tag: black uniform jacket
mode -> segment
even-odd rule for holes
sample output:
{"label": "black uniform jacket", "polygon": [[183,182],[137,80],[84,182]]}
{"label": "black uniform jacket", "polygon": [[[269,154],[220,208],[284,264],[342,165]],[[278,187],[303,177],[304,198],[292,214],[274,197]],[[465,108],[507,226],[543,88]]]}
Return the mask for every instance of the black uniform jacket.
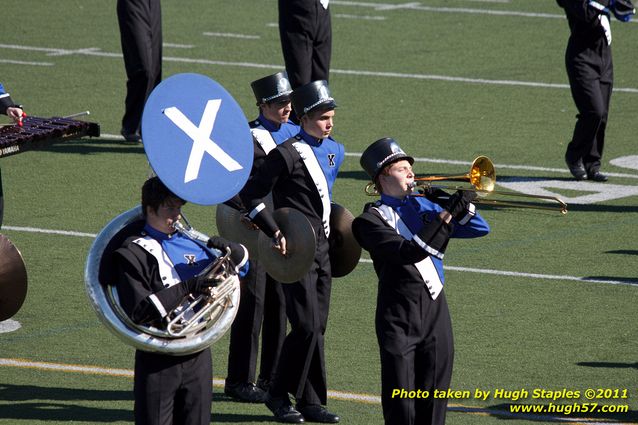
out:
{"label": "black uniform jacket", "polygon": [[[275,208],[291,207],[303,213],[308,219],[317,234],[324,231],[322,221],[323,204],[314,182],[306,169],[303,161],[293,145],[298,139],[290,138],[268,154],[266,161],[257,171],[254,178],[250,179],[240,194],[242,200],[249,212],[262,203],[264,198],[272,191]],[[267,235],[272,237],[277,228],[270,211],[264,208],[253,220]]]}
{"label": "black uniform jacket", "polygon": [[161,327],[161,315],[157,307],[149,297],[154,294],[166,311],[170,311],[179,305],[188,293],[186,285],[182,282],[169,287],[165,287],[160,276],[157,259],[132,241],[142,236],[129,237],[121,247],[115,251],[113,260],[117,266],[117,288],[120,304],[127,315],[137,324],[151,325]]}
{"label": "black uniform jacket", "polygon": [[369,252],[377,275],[379,279],[379,297],[384,290],[395,291],[407,295],[411,294],[416,295],[420,294],[424,286],[423,280],[414,264],[426,258],[429,254],[413,240],[409,240],[398,234],[394,228],[390,227],[387,223],[375,209],[370,207],[374,204],[368,204],[364,212],[354,219],[352,226],[354,235],[362,247]]}

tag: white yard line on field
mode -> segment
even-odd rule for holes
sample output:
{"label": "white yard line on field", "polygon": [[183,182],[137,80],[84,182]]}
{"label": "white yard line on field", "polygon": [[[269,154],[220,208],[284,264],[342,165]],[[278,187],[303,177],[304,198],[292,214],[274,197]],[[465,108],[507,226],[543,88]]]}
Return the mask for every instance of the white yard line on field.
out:
{"label": "white yard line on field", "polygon": [[0,59],[0,63],[12,64],[17,65],[39,66],[53,66],[54,64],[55,63],[47,62],[42,62],[26,61],[14,60],[4,59]]}
{"label": "white yard line on field", "polygon": [[[130,369],[123,369],[52,362],[35,361],[13,358],[0,358],[0,367],[12,367],[26,369],[34,369],[42,371],[47,371],[73,373],[79,373],[91,375],[132,378],[135,372]],[[558,417],[549,415],[528,414],[520,413],[511,413],[505,410],[460,405],[455,403],[449,403],[448,411],[482,415],[493,415],[499,417],[506,417],[518,419],[526,419],[532,421],[552,422],[578,424],[590,424],[603,425],[607,423],[603,420],[579,418],[567,418],[563,416]],[[368,404],[380,404],[381,400],[379,396],[368,394],[329,390],[328,397],[336,400],[356,402]],[[212,387],[223,388],[225,381],[220,378],[213,378]],[[612,422],[616,425],[625,425],[618,422]]]}
{"label": "white yard line on field", "polygon": [[[617,285],[638,286],[638,280],[628,280],[598,279],[594,278],[564,275],[553,275],[502,270],[485,269],[453,266],[444,266],[445,270],[492,275],[509,276],[530,279],[553,280],[573,281],[591,283],[599,283]],[[65,236],[95,238],[97,234],[83,232],[62,230],[46,229],[30,227],[14,226],[3,226],[2,229],[16,232],[39,233]],[[366,264],[373,263],[370,259],[361,258],[359,262]]]}
{"label": "white yard line on field", "polygon": [[[500,170],[503,169],[508,169],[526,171],[533,171],[566,174],[570,173],[567,168],[556,168],[527,165],[501,164],[494,164],[495,168]],[[469,166],[473,163],[470,161],[441,159],[422,157],[414,157],[415,162],[432,163]],[[606,173],[606,174],[613,177],[628,178],[638,178],[638,174],[620,173]],[[346,152],[344,155],[352,157],[360,158],[363,153],[355,152]]]}
{"label": "white yard line on field", "polygon": [[[550,173],[569,174],[569,170],[565,168],[556,168],[527,165],[505,164],[495,164],[495,168],[502,169],[507,169],[525,171],[550,172]],[[415,162],[444,164],[455,165],[469,166],[473,163],[469,161],[444,159],[421,157],[415,157]],[[638,174],[606,172],[606,174],[612,177],[638,179]],[[124,140],[123,135],[103,133],[98,139],[111,140]],[[362,154],[361,152],[346,152],[344,156],[360,158]]]}
{"label": "white yard line on field", "polygon": [[217,37],[228,38],[249,39],[260,39],[261,37],[257,35],[251,35],[241,34],[231,33],[209,32],[203,32],[203,35],[208,36]]}
{"label": "white yard line on field", "polygon": [[[558,89],[565,90],[569,89],[569,84],[510,80],[475,78],[444,75],[376,71],[360,70],[331,69],[331,74],[336,74],[385,78],[393,78],[453,82],[470,84],[512,86],[523,87]],[[6,44],[0,44],[0,49],[10,49],[43,52],[50,56],[80,55],[116,58],[121,59],[121,53],[104,52],[95,48],[78,49],[73,50]],[[165,56],[163,60],[167,62],[190,63],[204,65],[238,67],[277,70],[281,69],[281,65],[246,62],[237,62],[195,58]],[[638,88],[628,87],[613,87],[614,93],[627,93],[638,94]]]}

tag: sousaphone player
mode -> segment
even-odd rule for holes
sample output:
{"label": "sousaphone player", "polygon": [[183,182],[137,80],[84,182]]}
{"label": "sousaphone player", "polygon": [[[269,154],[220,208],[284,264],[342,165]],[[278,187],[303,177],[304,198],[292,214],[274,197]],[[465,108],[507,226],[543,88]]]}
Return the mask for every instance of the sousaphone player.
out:
{"label": "sousaphone player", "polygon": [[[191,239],[176,231],[174,225],[181,216],[181,207],[186,203],[168,190],[158,177],[151,177],[142,186],[141,203],[146,222],[142,231],[127,238],[119,249],[113,253],[113,262],[117,271],[115,280],[121,307],[135,324],[162,328],[168,313],[176,309],[189,294],[197,295],[214,287],[219,283],[207,269],[220,253],[230,250],[230,263],[234,268],[233,272],[238,273],[248,261],[248,252],[242,245],[217,237],[211,238],[206,245]],[[135,403],[134,411],[136,424],[167,424],[206,425],[210,423],[212,395],[212,367],[210,347],[184,356],[136,350],[135,357],[134,387]]]}

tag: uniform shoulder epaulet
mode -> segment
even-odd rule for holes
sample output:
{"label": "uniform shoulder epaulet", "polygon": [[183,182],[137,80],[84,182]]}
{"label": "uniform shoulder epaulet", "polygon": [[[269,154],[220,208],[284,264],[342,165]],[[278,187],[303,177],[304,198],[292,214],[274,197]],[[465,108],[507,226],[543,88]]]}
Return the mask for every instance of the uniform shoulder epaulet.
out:
{"label": "uniform shoulder epaulet", "polygon": [[377,202],[373,202],[367,203],[365,204],[363,210],[364,212],[368,212],[370,208],[375,207],[379,205],[380,205],[379,201],[375,201]]}

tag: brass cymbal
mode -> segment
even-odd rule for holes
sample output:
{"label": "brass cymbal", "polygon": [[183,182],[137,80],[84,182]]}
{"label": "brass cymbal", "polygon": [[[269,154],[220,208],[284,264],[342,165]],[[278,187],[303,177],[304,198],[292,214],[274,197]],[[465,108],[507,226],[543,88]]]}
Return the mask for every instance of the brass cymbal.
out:
{"label": "brass cymbal", "polygon": [[250,258],[253,259],[258,259],[258,238],[261,230],[251,228],[249,224],[242,222],[240,211],[224,204],[218,204],[216,214],[216,223],[219,235],[231,241],[241,243],[248,249]]}
{"label": "brass cymbal", "polygon": [[352,224],[354,217],[350,211],[339,204],[333,203],[330,216],[330,223],[329,250],[332,274],[332,277],[342,277],[352,272],[357,265],[361,256],[362,249],[354,237],[352,230]]}
{"label": "brass cymbal", "polygon": [[21,307],[26,297],[27,289],[27,275],[26,268],[21,253],[5,235],[0,234],[0,321],[7,320],[16,314]]}
{"label": "brass cymbal", "polygon": [[316,240],[314,231],[310,223],[303,213],[291,208],[281,208],[273,211],[273,218],[286,239],[287,253],[284,257],[277,250],[273,249],[271,239],[262,232],[259,233],[258,245],[259,253],[259,260],[266,270],[268,274],[276,280],[283,283],[292,283],[300,280],[309,270],[314,260],[316,248]]}

